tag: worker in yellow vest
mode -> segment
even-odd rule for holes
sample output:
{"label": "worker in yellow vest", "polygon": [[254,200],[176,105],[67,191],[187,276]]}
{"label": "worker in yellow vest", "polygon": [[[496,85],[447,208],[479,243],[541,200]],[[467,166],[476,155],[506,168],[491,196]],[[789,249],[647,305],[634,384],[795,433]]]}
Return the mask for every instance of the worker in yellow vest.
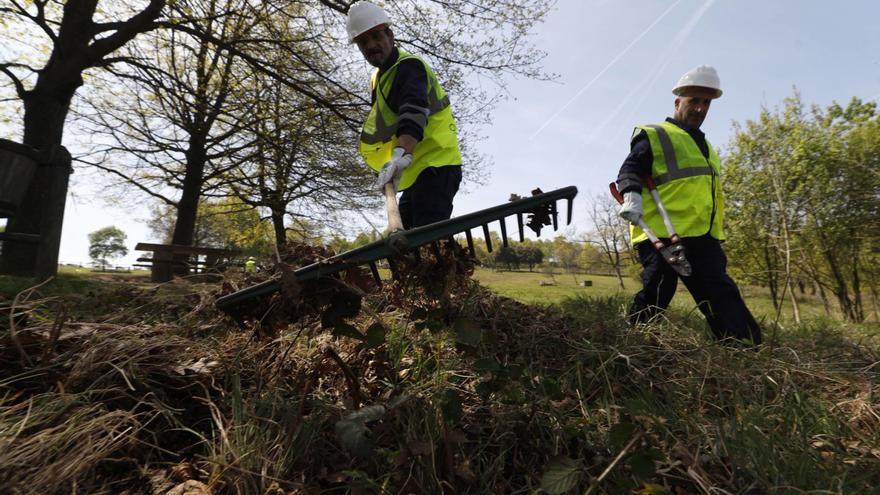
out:
{"label": "worker in yellow vest", "polygon": [[250,256],[245,262],[244,266],[246,274],[247,273],[256,273],[256,271],[257,265],[254,257]]}
{"label": "worker in yellow vest", "polygon": [[396,46],[390,19],[383,9],[367,1],[358,1],[348,9],[347,29],[350,42],[355,43],[367,61],[376,68],[371,79],[371,109],[364,123],[360,139],[360,151],[368,166],[378,173],[376,189],[382,191],[387,183],[392,182],[402,194],[398,203],[404,228],[410,228],[450,218],[453,207],[453,200],[461,181],[461,159],[456,126],[449,99],[432,69],[424,60]]}
{"label": "worker in yellow vest", "polygon": [[[672,90],[675,96],[673,117],[655,125],[643,125],[636,128],[631,141],[631,149],[618,174],[617,187],[624,199],[619,214],[631,223],[631,239],[638,252],[643,269],[641,276],[643,287],[636,295],[630,310],[630,321],[635,324],[648,321],[669,306],[680,277],[705,316],[714,335],[719,339],[731,337],[760,344],[762,339],[760,327],[746,306],[736,284],[726,272],[727,259],[721,245],[724,238],[724,198],[720,181],[720,159],[700,128],[714,99],[722,95],[719,77],[714,67],[703,65],[686,72]],[[659,210],[646,186],[646,176],[652,178],[672,225],[680,238],[692,270],[689,276],[679,275],[649,240],[645,232],[636,225],[641,221],[660,238],[668,243],[670,235]]]}

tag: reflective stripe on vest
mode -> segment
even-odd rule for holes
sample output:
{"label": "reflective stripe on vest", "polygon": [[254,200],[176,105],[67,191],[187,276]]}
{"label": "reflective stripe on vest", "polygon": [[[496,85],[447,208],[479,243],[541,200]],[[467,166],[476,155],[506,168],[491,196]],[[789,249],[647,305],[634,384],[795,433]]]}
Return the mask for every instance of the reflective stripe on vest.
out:
{"label": "reflective stripe on vest", "polygon": [[[719,178],[720,170],[720,160],[711,145],[707,142],[709,157],[704,156],[694,140],[686,131],[671,123],[665,122],[658,125],[647,125],[636,128],[634,138],[643,130],[648,137],[653,156],[652,173],[659,194],[679,236],[684,237],[695,237],[708,234],[721,241],[725,238],[723,229],[724,201]],[[661,238],[670,236],[649,191],[644,187],[642,191],[645,223]],[[632,245],[647,240],[647,236],[639,227],[631,226]]]}
{"label": "reflective stripe on vest", "polygon": [[[420,58],[398,48],[398,61],[377,79],[378,70],[374,72],[371,83],[376,95],[371,109],[364,123],[360,138],[360,151],[368,166],[377,171],[391,159],[392,152],[397,143],[396,132],[401,119],[407,119],[424,124],[423,138],[417,145],[413,154],[413,164],[403,172],[398,190],[404,190],[411,186],[421,172],[427,168],[451,165],[462,165],[455,121],[451,109],[449,97],[444,91],[431,67]],[[422,63],[426,72],[428,81],[428,108],[407,104],[402,105],[398,115],[389,108],[386,96],[391,90],[398,65],[405,59],[415,59]]]}

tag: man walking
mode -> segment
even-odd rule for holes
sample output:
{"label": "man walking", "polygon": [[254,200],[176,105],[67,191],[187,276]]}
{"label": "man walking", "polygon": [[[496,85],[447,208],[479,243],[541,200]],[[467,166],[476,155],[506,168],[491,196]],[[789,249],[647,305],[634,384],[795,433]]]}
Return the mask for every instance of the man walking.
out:
{"label": "man walking", "polygon": [[630,320],[634,324],[645,322],[667,308],[675,292],[679,275],[650,242],[645,232],[637,226],[640,219],[665,242],[670,237],[658,208],[646,187],[646,177],[652,178],[664,206],[685,250],[685,255],[692,268],[691,276],[680,277],[706,318],[715,337],[721,339],[731,337],[761,344],[761,329],[746,306],[736,285],[726,272],[727,259],[721,245],[724,238],[724,199],[720,182],[720,159],[700,129],[713,100],[721,96],[720,80],[714,67],[703,65],[686,72],[672,90],[675,95],[673,116],[660,124],[637,126],[631,140],[631,151],[621,167],[617,180],[617,186],[624,199],[619,215],[631,222],[631,239],[638,252],[643,269],[641,276],[644,288],[636,294],[630,310]]}
{"label": "man walking", "polygon": [[347,28],[350,41],[356,44],[367,61],[376,68],[371,79],[372,107],[364,124],[360,139],[360,151],[367,164],[378,173],[376,188],[382,192],[386,184],[392,183],[397,191],[403,191],[399,205],[403,227],[407,229],[451,218],[453,199],[458,190],[461,179],[461,159],[455,122],[448,98],[432,68],[420,58],[396,47],[390,19],[383,9],[367,1],[353,3],[348,12]]}

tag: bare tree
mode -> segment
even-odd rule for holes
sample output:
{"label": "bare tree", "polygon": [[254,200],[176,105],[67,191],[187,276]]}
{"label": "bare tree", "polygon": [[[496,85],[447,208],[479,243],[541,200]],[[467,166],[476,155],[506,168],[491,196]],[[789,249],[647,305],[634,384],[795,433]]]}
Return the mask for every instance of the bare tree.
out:
{"label": "bare tree", "polygon": [[632,261],[633,257],[629,242],[629,230],[627,222],[618,216],[619,205],[608,195],[597,195],[592,197],[588,207],[588,215],[594,228],[585,235],[586,242],[597,247],[607,260],[607,264],[615,273],[621,289],[625,289],[622,266],[626,260]]}
{"label": "bare tree", "polygon": [[377,205],[377,197],[370,188],[373,178],[351,147],[358,137],[328,111],[303,100],[302,96],[282,86],[269,84],[262,78],[255,77],[255,113],[261,117],[248,132],[252,134],[255,145],[248,150],[251,154],[239,161],[236,168],[227,174],[225,187],[218,193],[232,194],[245,204],[268,211],[278,246],[285,245],[287,236],[286,218],[292,217],[295,224],[302,221],[317,222],[340,210],[349,211]]}
{"label": "bare tree", "polygon": [[[91,99],[92,111],[85,117],[92,133],[105,136],[107,144],[98,144],[88,163],[176,209],[177,213],[171,243],[192,246],[200,199],[237,164],[235,160],[238,151],[251,145],[244,130],[252,123],[253,102],[236,97],[244,77],[236,56],[199,37],[176,30],[163,30],[127,47],[128,57],[140,61],[114,73],[119,82],[110,82]],[[188,0],[174,4],[178,8],[187,9],[188,25],[232,44],[253,27],[254,18],[232,14],[246,7],[246,0]]]}

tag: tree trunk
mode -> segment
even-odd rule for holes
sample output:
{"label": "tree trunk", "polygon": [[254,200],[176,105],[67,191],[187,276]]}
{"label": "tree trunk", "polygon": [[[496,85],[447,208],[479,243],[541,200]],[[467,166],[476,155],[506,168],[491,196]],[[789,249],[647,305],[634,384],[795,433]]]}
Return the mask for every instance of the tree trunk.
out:
{"label": "tree trunk", "polygon": [[181,195],[177,208],[177,216],[172,237],[172,244],[188,246],[193,246],[198,212],[198,205],[200,197],[206,160],[205,137],[200,135],[193,135],[190,139],[188,149],[186,153],[186,168]]}
{"label": "tree trunk", "polygon": [[[853,305],[850,299],[847,286],[842,273],[840,265],[836,257],[831,248],[824,248],[823,253],[833,278],[835,286],[832,290],[837,298],[839,305],[844,317],[848,321],[856,321],[853,309]],[[820,238],[824,245],[828,245],[823,237],[820,232]]]}
{"label": "tree trunk", "polygon": [[[207,156],[205,147],[206,139],[204,135],[191,135],[189,142],[189,147],[186,153],[186,170],[180,199],[177,206],[177,216],[172,237],[172,245],[194,246],[195,233],[198,214],[198,207],[202,191],[203,177]],[[189,271],[186,263],[189,257],[185,255],[175,255],[173,269],[174,275],[186,275]]]}
{"label": "tree trunk", "polygon": [[852,284],[854,304],[854,312],[855,322],[863,322],[865,318],[863,302],[861,292],[861,280],[859,270],[859,252],[861,249],[861,244],[858,240],[857,234],[853,233],[850,238],[854,240],[851,247],[852,265]]}
{"label": "tree trunk", "polygon": [[770,292],[774,310],[777,311],[781,302],[779,299],[778,288],[778,281],[776,275],[775,267],[772,261],[770,245],[766,244],[764,246],[764,256],[767,268],[767,281]]}
{"label": "tree trunk", "polygon": [[[781,228],[783,236],[784,264],[785,281],[783,287],[783,296],[787,290],[792,304],[793,318],[797,324],[801,323],[799,306],[792,285],[792,265],[791,261],[792,249],[791,243],[792,237],[786,213],[786,203],[783,193],[784,189],[775,173],[772,177],[772,183],[778,206],[781,219]],[[779,314],[779,310],[777,307],[777,318]],[[780,299],[780,308],[782,302]]]}
{"label": "tree trunk", "polygon": [[271,219],[275,235],[276,245],[279,251],[286,245],[286,231],[284,223],[284,209],[279,210],[273,207],[271,211]]}

